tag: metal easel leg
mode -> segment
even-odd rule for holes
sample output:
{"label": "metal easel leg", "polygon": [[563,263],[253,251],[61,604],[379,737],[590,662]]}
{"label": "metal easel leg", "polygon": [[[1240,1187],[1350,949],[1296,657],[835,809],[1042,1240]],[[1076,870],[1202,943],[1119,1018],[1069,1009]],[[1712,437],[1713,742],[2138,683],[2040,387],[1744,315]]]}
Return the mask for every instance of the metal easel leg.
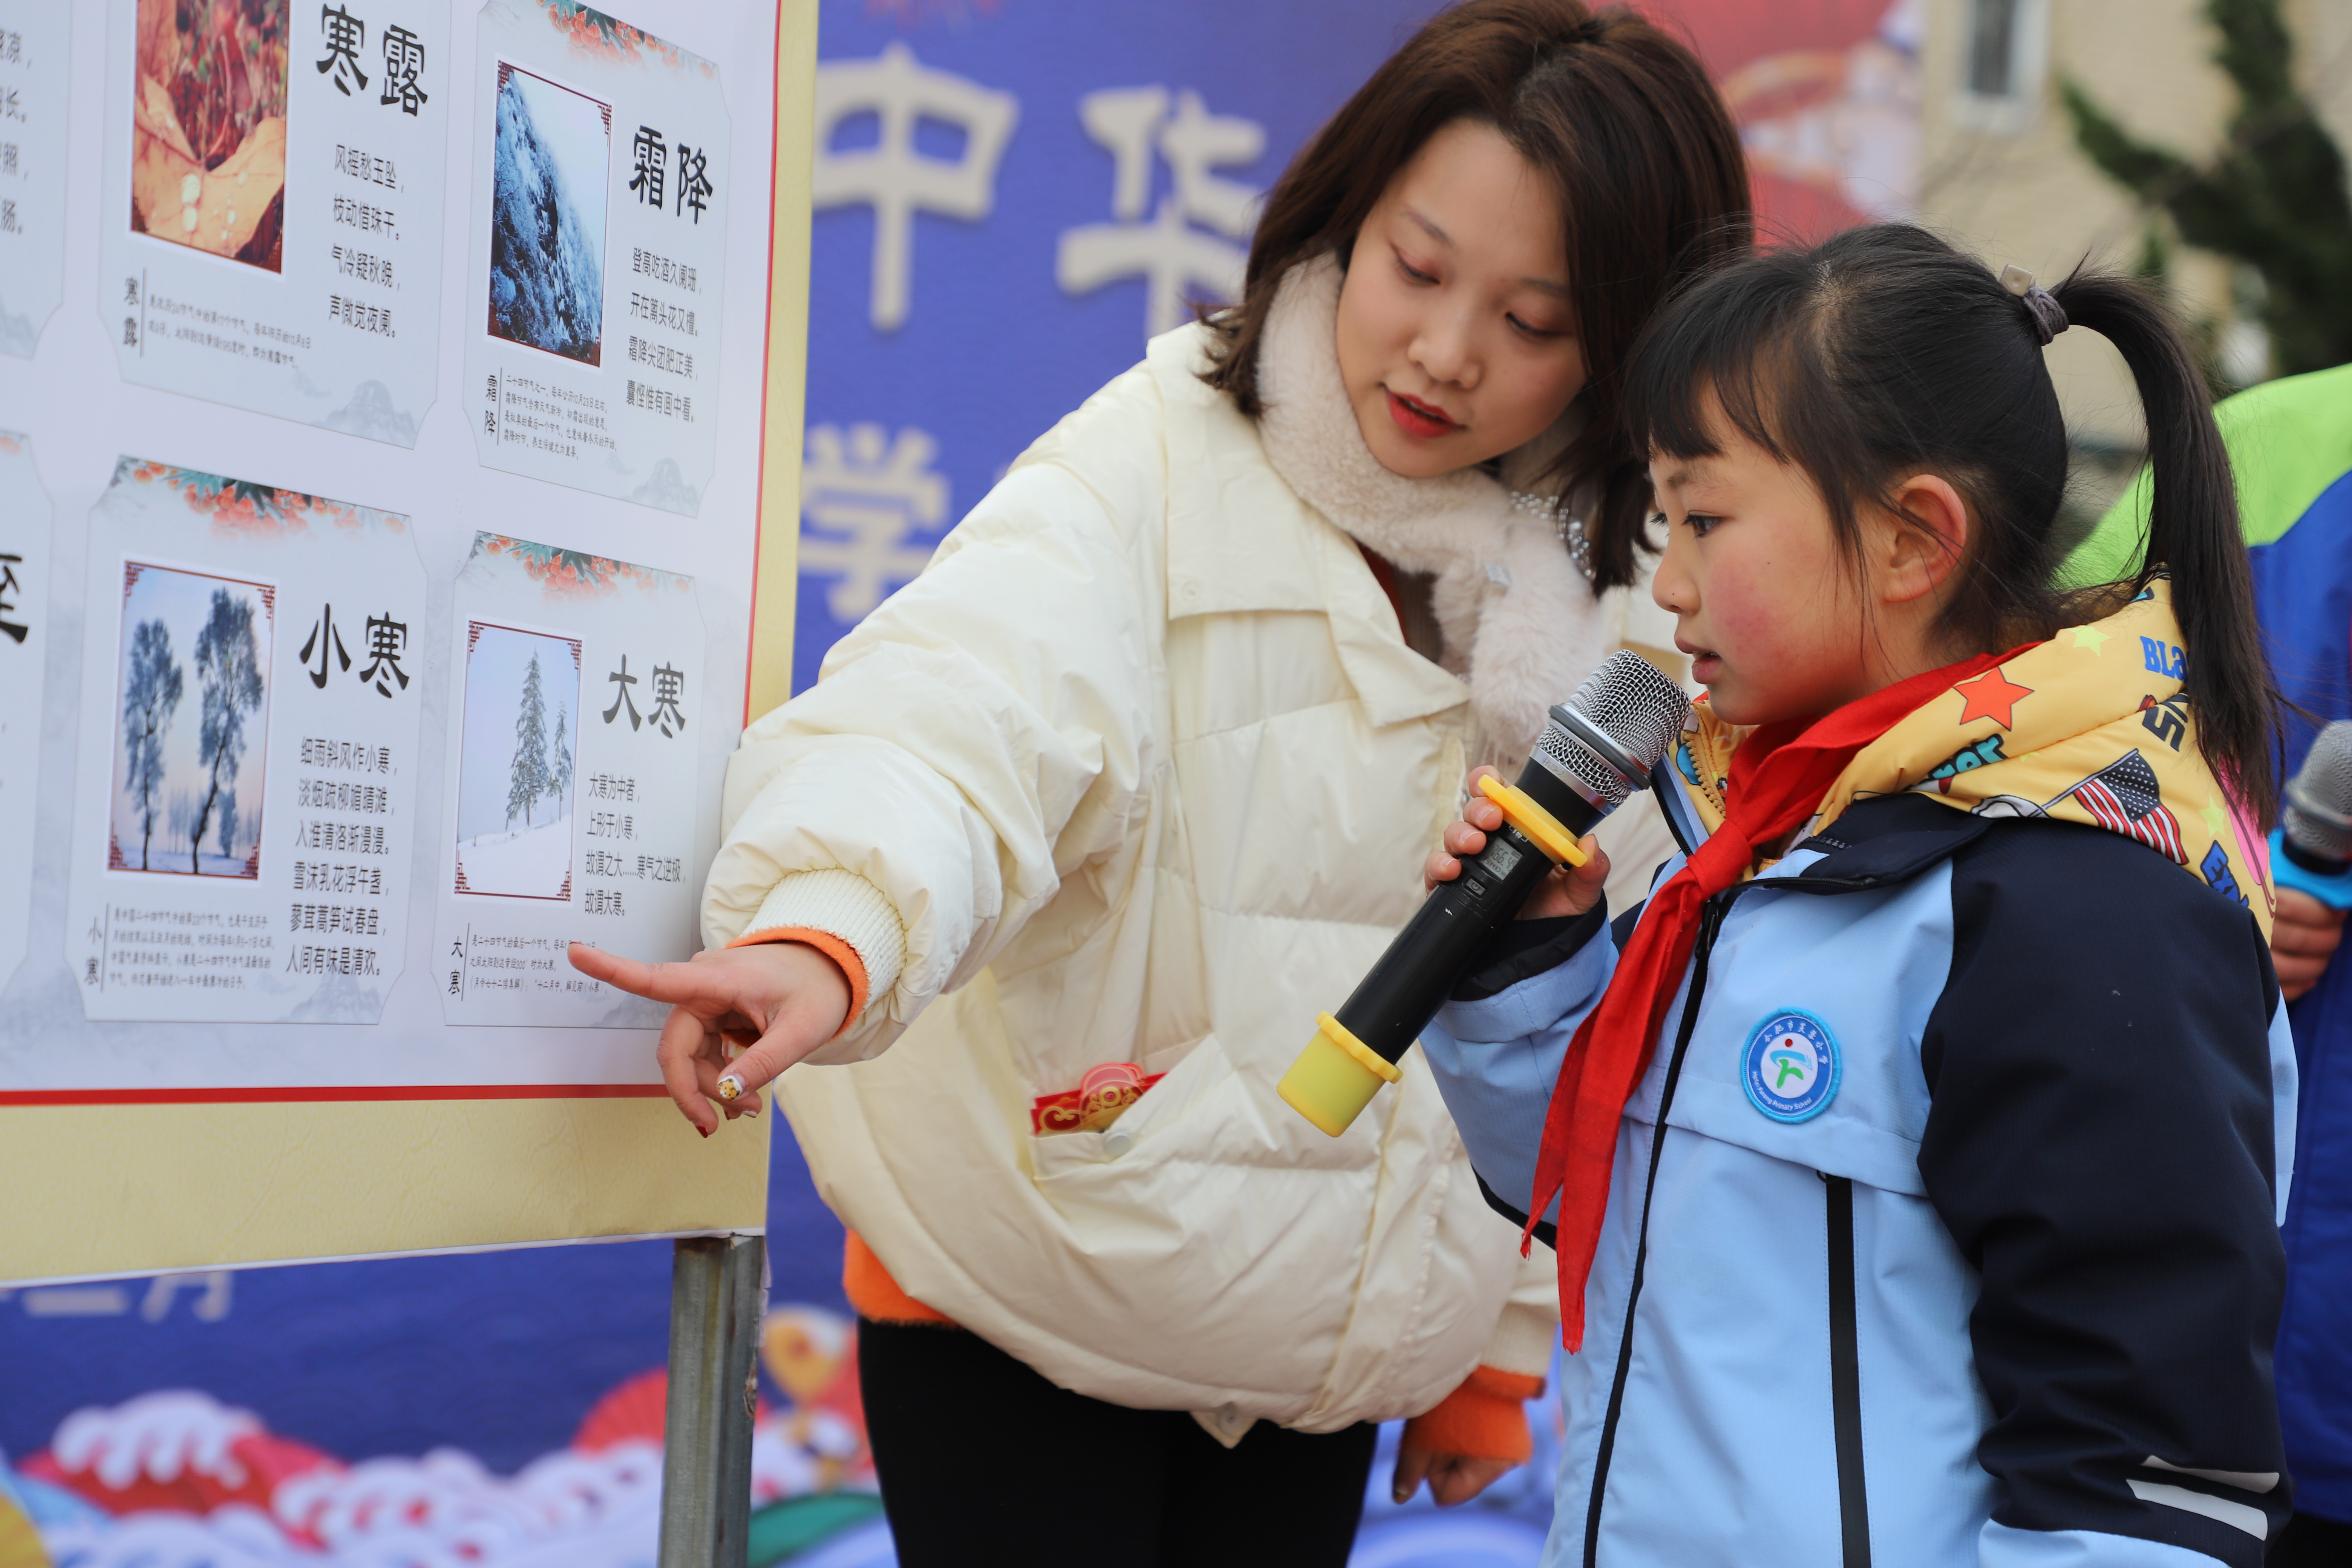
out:
{"label": "metal easel leg", "polygon": [[756,1349],[763,1300],[764,1243],[759,1235],[684,1238],[675,1243],[658,1568],[746,1568]]}

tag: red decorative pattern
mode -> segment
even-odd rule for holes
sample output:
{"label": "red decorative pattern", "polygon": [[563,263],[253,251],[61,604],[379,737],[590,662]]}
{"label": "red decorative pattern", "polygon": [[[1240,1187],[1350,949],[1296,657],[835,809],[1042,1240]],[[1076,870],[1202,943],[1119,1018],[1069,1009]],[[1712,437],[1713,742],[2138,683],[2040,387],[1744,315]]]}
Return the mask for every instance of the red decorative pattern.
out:
{"label": "red decorative pattern", "polygon": [[1099,1065],[1088,1070],[1076,1089],[1035,1098],[1032,1110],[1033,1132],[1042,1134],[1105,1130],[1166,1074],[1145,1076],[1138,1064],[1122,1062]]}

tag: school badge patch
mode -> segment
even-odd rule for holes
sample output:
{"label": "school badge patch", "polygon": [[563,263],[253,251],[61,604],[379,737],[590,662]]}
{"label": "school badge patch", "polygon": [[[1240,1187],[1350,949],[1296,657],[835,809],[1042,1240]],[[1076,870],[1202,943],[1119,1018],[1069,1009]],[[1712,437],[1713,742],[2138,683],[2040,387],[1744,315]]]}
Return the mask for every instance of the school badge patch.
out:
{"label": "school badge patch", "polygon": [[1748,1100],[1763,1115],[1784,1123],[1801,1123],[1819,1114],[1837,1093],[1842,1072],[1841,1054],[1828,1028],[1810,1014],[1790,1010],[1768,1017],[1751,1035],[1744,1052],[1742,1083]]}

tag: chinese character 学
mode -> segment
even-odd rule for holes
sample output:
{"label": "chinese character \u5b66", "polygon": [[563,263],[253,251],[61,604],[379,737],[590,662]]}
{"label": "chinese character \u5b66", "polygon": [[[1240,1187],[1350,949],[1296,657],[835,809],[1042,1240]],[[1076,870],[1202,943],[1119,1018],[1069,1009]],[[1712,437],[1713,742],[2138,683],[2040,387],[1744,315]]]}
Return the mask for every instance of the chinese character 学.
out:
{"label": "chinese character \u5b66", "polygon": [[628,674],[626,668],[626,654],[622,657],[620,669],[607,678],[609,681],[617,685],[619,690],[613,705],[603,712],[602,717],[607,724],[613,723],[625,706],[633,731],[641,726],[641,716],[635,705],[631,689],[638,681],[638,678]]}
{"label": "chinese character \u5b66", "polygon": [[326,56],[315,64],[320,74],[332,73],[333,85],[347,97],[352,95],[352,83],[364,91],[370,79],[360,67],[356,52],[365,45],[365,22],[350,15],[347,5],[321,5],[320,17]]}
{"label": "chinese character \u5b66", "polygon": [[667,151],[663,133],[649,126],[640,125],[632,142],[633,174],[627,188],[636,194],[639,204],[659,209],[665,205],[664,189]]}
{"label": "chinese character \u5b66", "polygon": [[[919,210],[977,221],[992,212],[996,170],[1019,115],[1015,97],[919,64],[904,42],[893,41],[874,59],[829,61],[819,65],[815,90],[816,152],[812,176],[813,207],[871,206],[875,219],[869,319],[877,331],[895,331],[908,318],[913,213]],[[942,122],[965,133],[959,157],[933,158],[918,153],[915,130],[921,119]],[[880,136],[872,146],[835,151],[833,137],[845,121],[868,114],[878,117]]]}
{"label": "chinese character \u5b66", "polygon": [[[299,652],[314,688],[324,689],[330,678],[330,655],[340,659],[340,669],[349,671],[352,661],[332,620],[331,604],[328,604]],[[314,671],[306,668],[316,648],[318,667]]]}
{"label": "chinese character \u5b66", "polygon": [[859,424],[845,430],[832,425],[814,425],[807,430],[803,477],[803,511],[806,523],[845,539],[804,532],[798,555],[802,571],[836,578],[827,590],[827,607],[837,621],[851,624],[874,609],[889,590],[919,574],[929,560],[937,540],[918,537],[935,534],[946,519],[950,492],[947,478],[930,470],[938,448],[932,437],[919,429],[903,428],[892,441],[879,425]]}
{"label": "chinese character \u5b66", "polygon": [[694,213],[694,222],[698,226],[709,198],[715,194],[715,188],[706,173],[708,147],[698,151],[680,142],[677,148],[678,166],[677,216],[681,216],[690,206]]}
{"label": "chinese character \u5b66", "polygon": [[400,659],[404,655],[407,624],[390,619],[388,612],[383,617],[371,616],[366,620],[367,651],[373,662],[360,672],[359,679],[362,684],[373,684],[381,695],[388,699],[394,695],[393,689],[385,684],[386,674],[395,679],[402,690],[407,687],[409,679],[400,667]]}
{"label": "chinese character \u5b66", "polygon": [[20,646],[26,641],[29,629],[28,626],[12,621],[6,617],[16,609],[8,597],[22,591],[14,568],[23,563],[23,556],[16,553],[0,553],[0,635],[5,635]]}
{"label": "chinese character \u5b66", "polygon": [[416,35],[404,26],[393,25],[383,35],[383,76],[380,105],[399,107],[411,117],[417,116],[419,106],[430,100],[416,79],[425,64],[425,49]]}
{"label": "chinese character \u5b66", "polygon": [[[1156,335],[1181,323],[1196,291],[1221,301],[1238,297],[1247,258],[1243,245],[1255,226],[1258,190],[1217,175],[1212,170],[1255,162],[1265,148],[1265,131],[1254,121],[1209,114],[1196,92],[1171,93],[1156,86],[1097,91],[1081,100],[1078,112],[1088,135],[1113,155],[1112,222],[1075,227],[1061,234],[1056,258],[1056,282],[1066,294],[1083,294],[1125,278],[1141,277],[1146,284],[1146,336]],[[1171,185],[1145,220],[1155,174],[1154,153],[1170,168]]]}

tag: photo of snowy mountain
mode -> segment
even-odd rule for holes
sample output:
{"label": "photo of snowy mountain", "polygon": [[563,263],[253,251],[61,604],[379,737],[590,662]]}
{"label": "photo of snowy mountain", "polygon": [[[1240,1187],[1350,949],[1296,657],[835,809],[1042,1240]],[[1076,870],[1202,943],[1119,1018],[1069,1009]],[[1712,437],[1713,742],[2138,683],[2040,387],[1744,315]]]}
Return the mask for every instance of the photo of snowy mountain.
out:
{"label": "photo of snowy mountain", "polygon": [[610,154],[610,106],[500,61],[496,112],[488,312],[489,334],[593,365],[601,363],[602,313]]}
{"label": "photo of snowy mountain", "polygon": [[109,869],[250,879],[258,875],[275,593],[272,585],[132,561],[124,563],[121,652],[114,712],[118,722],[108,856]]}
{"label": "photo of snowy mountain", "polygon": [[579,709],[581,642],[573,638],[475,621],[469,626],[457,829],[457,893],[569,900],[572,878],[572,810]]}

